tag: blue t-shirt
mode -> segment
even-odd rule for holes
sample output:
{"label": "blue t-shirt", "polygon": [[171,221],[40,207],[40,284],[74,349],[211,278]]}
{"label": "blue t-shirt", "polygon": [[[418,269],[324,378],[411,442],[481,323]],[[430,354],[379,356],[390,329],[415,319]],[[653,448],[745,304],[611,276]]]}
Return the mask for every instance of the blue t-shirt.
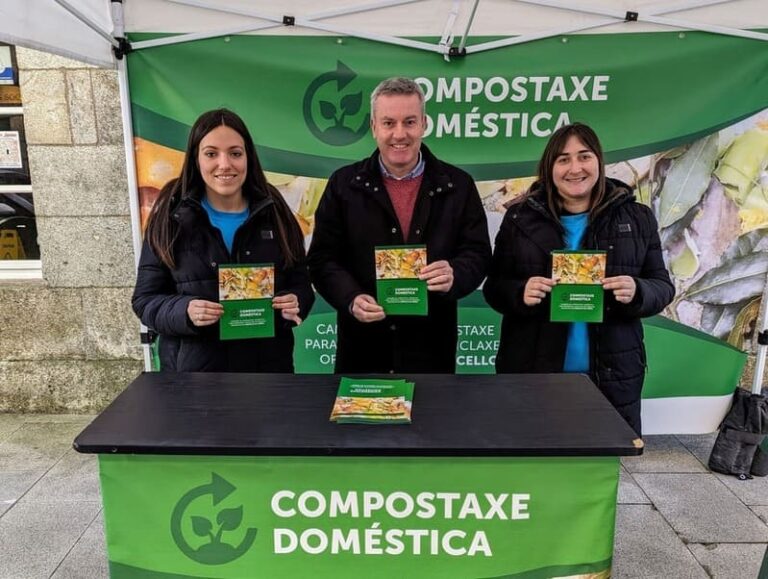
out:
{"label": "blue t-shirt", "polygon": [[[587,322],[572,322],[569,328],[565,359],[563,372],[587,373],[589,369],[589,343]],[[580,250],[588,223],[588,213],[561,215],[561,221],[565,229],[565,250]]]}
{"label": "blue t-shirt", "polygon": [[247,208],[241,212],[225,212],[219,211],[213,208],[206,197],[203,197],[202,205],[206,211],[213,226],[219,229],[222,235],[225,244],[229,253],[231,254],[234,237],[237,230],[246,220],[249,212]]}

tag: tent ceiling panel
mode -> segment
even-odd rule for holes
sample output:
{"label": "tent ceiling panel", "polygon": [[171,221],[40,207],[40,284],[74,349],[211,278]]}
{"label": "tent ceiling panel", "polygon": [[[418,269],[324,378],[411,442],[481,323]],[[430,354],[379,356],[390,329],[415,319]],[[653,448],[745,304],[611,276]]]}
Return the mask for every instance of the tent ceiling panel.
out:
{"label": "tent ceiling panel", "polygon": [[[288,0],[279,3],[269,2],[247,2],[234,0],[220,1],[190,2],[186,0],[127,0],[125,7],[126,30],[136,32],[194,32],[242,25],[249,15],[264,15],[270,18],[252,18],[253,24],[257,26],[269,21],[281,22],[283,17],[287,15],[302,19],[337,11],[341,15],[323,18],[324,23],[337,27],[344,27],[369,33],[403,36],[440,36],[449,13],[456,3],[460,6],[469,3],[465,1],[441,0],[326,0],[321,4],[312,0]],[[308,34],[321,33],[300,26],[288,27],[278,24],[275,29],[260,31],[259,34]],[[204,3],[216,10],[200,8]]]}
{"label": "tent ceiling panel", "polygon": [[[0,4],[0,41],[45,51],[101,66],[113,66],[113,57],[110,44],[104,37],[85,24],[62,6],[53,0],[3,0]],[[105,0],[79,0],[70,3],[76,6],[79,12],[98,27],[103,33],[110,34],[113,28],[110,12],[110,3]]]}
{"label": "tent ceiling panel", "polygon": [[[395,37],[428,36],[438,38],[446,34],[446,22],[451,24],[447,36],[455,35],[455,45],[470,23],[467,47],[473,46],[472,36],[528,36],[532,39],[554,34],[585,33],[620,33],[670,30],[671,26],[644,22],[644,17],[664,12],[668,24],[680,20],[682,30],[711,25],[739,29],[768,29],[768,0],[480,0],[474,18],[471,11],[476,0],[325,0],[320,4],[315,0],[284,0],[279,3],[263,0],[123,0],[125,31],[132,32],[201,33],[237,33],[257,29],[257,34],[302,35],[320,34],[351,35],[391,41]],[[0,4],[0,41],[44,50],[102,66],[114,66],[110,43],[102,36],[112,30],[109,0],[3,0]],[[71,4],[102,32],[97,33],[61,5]],[[620,16],[628,11],[639,12],[639,22],[616,21],[605,15]],[[297,26],[284,26],[281,19],[285,14],[297,18]],[[437,50],[436,42],[430,47],[418,47]]]}
{"label": "tent ceiling panel", "polygon": [[[601,15],[578,12],[579,7],[591,8],[597,11],[624,14],[629,10],[648,15],[664,8],[667,17],[705,24],[742,28],[768,28],[768,3],[764,0],[717,0],[717,4],[678,11],[667,11],[678,6],[687,7],[704,4],[707,0],[671,0],[663,2],[656,0],[561,0],[560,4],[571,6],[571,10],[532,4],[516,0],[480,0],[470,33],[478,35],[509,35],[532,34],[569,25],[584,25],[601,20]],[[364,32],[402,36],[440,36],[446,19],[454,4],[453,0],[416,0],[407,4],[336,17],[325,21],[336,26],[351,27]],[[189,6],[188,0],[125,0],[126,30],[138,32],[190,32],[243,25],[244,16]],[[223,10],[269,13],[277,18],[287,15],[302,17],[321,11],[384,3],[370,0],[325,0],[319,9],[316,0],[286,0],[282,2],[250,2],[246,0],[206,0],[195,4],[205,4]],[[622,23],[596,30],[602,32],[658,31],[670,28],[641,22]],[[473,0],[459,0],[460,12],[456,24],[456,34],[462,33],[471,11]],[[265,34],[286,34],[286,26],[271,30]],[[297,28],[297,33],[310,34],[314,32]],[[263,21],[254,18],[255,25]]]}

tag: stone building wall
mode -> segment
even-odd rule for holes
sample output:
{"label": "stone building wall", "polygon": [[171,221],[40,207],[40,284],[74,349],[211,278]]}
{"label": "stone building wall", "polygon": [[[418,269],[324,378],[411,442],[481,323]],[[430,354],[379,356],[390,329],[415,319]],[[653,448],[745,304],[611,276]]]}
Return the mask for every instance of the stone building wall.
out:
{"label": "stone building wall", "polygon": [[103,408],[142,368],[138,323],[130,308],[130,297],[135,277],[117,72],[18,47],[17,56],[43,276],[42,281],[0,281],[0,411],[63,412],[92,412]]}

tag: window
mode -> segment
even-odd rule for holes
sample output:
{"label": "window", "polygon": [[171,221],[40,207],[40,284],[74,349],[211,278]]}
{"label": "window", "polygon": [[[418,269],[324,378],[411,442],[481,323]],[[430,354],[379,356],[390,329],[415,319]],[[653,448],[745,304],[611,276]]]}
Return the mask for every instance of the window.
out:
{"label": "window", "polygon": [[40,252],[37,240],[37,230],[24,127],[23,110],[21,103],[14,47],[0,44],[0,279],[29,279],[41,277]]}

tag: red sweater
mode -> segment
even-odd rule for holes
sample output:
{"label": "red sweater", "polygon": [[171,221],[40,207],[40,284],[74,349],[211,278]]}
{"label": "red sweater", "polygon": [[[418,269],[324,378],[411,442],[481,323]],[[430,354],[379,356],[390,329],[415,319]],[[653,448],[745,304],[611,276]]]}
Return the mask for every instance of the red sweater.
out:
{"label": "red sweater", "polygon": [[414,211],[416,199],[424,174],[412,179],[397,180],[383,176],[383,182],[392,203],[403,233],[403,238],[407,243],[410,226]]}

